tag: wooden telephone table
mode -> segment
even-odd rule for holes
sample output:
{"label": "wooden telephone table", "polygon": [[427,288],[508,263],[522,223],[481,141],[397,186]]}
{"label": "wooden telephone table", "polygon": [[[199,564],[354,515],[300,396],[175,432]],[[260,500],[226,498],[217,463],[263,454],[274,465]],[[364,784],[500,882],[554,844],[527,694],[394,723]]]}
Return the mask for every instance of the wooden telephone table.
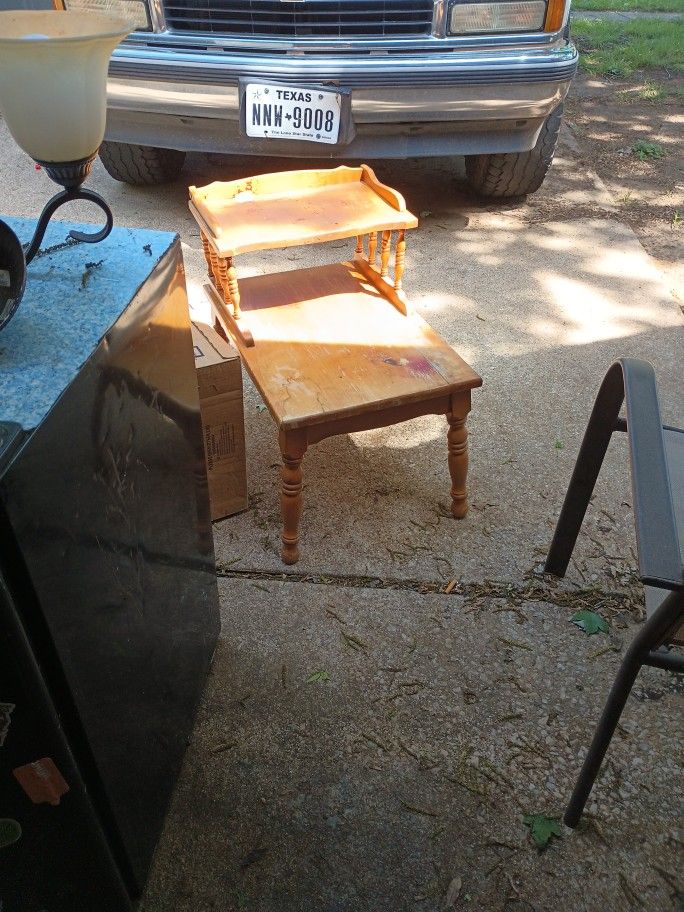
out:
{"label": "wooden telephone table", "polygon": [[[402,289],[406,230],[418,226],[400,194],[379,182],[370,168],[364,166],[287,172],[190,188],[190,208],[199,225],[211,283],[205,286],[221,320],[238,347],[245,365],[278,426],[282,461],[283,562],[293,565],[299,558],[298,531],[302,505],[302,460],[308,446],[330,436],[391,425],[425,414],[445,414],[448,422],[448,457],[453,515],[459,519],[467,513],[466,477],[468,465],[466,419],[471,406],[471,391],[483,381],[409,305]],[[357,239],[354,261],[242,279],[239,286],[232,257],[244,252],[325,242],[352,236]],[[390,268],[392,233],[396,232],[392,279]]]}

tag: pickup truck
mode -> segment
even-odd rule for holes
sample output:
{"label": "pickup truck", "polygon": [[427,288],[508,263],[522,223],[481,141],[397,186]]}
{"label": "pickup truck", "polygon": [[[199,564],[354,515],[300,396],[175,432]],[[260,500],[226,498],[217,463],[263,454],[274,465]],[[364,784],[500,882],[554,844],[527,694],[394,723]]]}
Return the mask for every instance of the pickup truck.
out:
{"label": "pickup truck", "polygon": [[552,160],[561,123],[562,105],[579,60],[568,33],[569,0],[52,0],[68,8],[107,8],[131,20],[136,28],[114,53],[109,68],[107,133],[99,154],[108,172],[118,180],[136,184],[161,183],[179,174],[187,151],[252,155],[354,160],[464,155],[468,182],[484,197],[511,197],[531,193],[541,186]]}

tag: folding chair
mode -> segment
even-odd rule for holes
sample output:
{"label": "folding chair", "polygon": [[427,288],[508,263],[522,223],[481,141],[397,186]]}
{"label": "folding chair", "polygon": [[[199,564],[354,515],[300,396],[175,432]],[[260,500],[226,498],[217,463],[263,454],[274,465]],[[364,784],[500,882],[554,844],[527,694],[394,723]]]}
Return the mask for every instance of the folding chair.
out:
{"label": "folding chair", "polygon": [[[648,362],[632,359],[620,359],[611,366],[604,378],[594,405],[546,561],[545,570],[558,576],[564,576],[612,434],[619,430],[628,434],[639,571],[646,590],[647,618],[627,649],[596,730],[564,816],[565,824],[574,828],[578,823],[625,704],[641,666],[646,665],[684,673],[684,656],[670,650],[673,641],[683,643],[684,591],[684,430],[662,425],[654,369]],[[627,418],[619,417],[624,400]]]}

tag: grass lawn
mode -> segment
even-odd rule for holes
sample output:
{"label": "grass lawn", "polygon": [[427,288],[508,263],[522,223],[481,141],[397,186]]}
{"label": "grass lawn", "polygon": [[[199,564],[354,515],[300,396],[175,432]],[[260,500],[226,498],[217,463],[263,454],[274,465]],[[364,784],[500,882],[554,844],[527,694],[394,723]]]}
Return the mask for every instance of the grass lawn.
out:
{"label": "grass lawn", "polygon": [[637,70],[656,68],[677,71],[684,71],[684,21],[663,21],[644,19],[623,22],[600,20],[573,20],[572,35],[581,53],[581,65],[588,73],[624,77],[630,76]]}
{"label": "grass lawn", "polygon": [[622,12],[642,11],[647,12],[677,12],[684,13],[684,3],[680,0],[573,0],[572,9],[577,10],[600,11],[608,10]]}

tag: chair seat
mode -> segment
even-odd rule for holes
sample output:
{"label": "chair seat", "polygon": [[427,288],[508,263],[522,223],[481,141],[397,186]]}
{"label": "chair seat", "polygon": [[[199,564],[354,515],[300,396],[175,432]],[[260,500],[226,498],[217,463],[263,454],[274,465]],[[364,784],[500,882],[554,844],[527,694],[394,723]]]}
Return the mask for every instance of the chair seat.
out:
{"label": "chair seat", "polygon": [[[670,486],[682,562],[684,567],[684,430],[669,428],[664,428],[663,434]],[[645,592],[647,616],[651,616],[669,594],[669,590],[664,589],[653,586],[645,586]],[[672,644],[684,646],[684,623],[682,623],[669,640]]]}

